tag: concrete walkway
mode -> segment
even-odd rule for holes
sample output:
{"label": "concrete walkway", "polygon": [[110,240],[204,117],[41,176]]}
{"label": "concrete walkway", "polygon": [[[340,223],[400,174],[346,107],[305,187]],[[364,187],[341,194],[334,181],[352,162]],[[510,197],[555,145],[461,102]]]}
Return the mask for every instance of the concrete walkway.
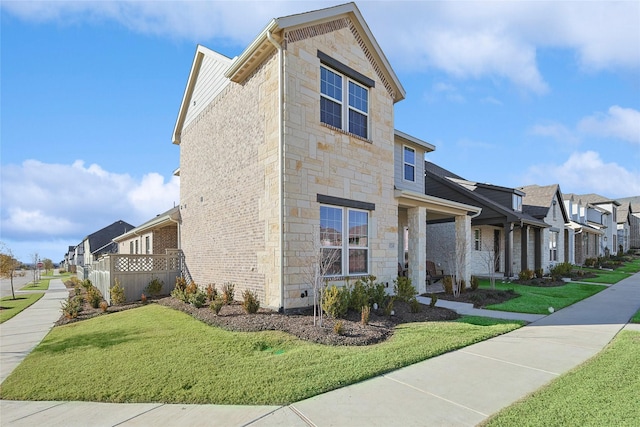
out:
{"label": "concrete walkway", "polygon": [[[595,355],[625,326],[627,321],[640,307],[640,274],[636,274],[577,304],[543,317],[516,331],[356,384],[282,407],[270,406],[173,405],[158,404],[115,404],[84,402],[30,402],[0,401],[0,424],[4,426],[31,426],[36,425],[59,426],[89,425],[98,426],[193,426],[200,425],[223,426],[386,426],[391,425],[414,426],[434,425],[441,426],[473,426],[504,407],[509,405]],[[632,330],[640,330],[637,325],[627,325]]]}

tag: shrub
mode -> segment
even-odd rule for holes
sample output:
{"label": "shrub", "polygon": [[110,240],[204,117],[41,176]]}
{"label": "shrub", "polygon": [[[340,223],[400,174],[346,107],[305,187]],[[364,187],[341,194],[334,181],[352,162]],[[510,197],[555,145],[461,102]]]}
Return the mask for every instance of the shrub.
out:
{"label": "shrub", "polygon": [[550,273],[553,279],[558,279],[564,277],[571,277],[571,273],[573,269],[573,265],[567,262],[563,262],[556,265],[550,269]]}
{"label": "shrub", "polygon": [[524,281],[530,280],[534,277],[534,273],[532,270],[528,269],[524,269],[520,271],[519,276],[519,280]]}
{"label": "shrub", "polygon": [[221,297],[217,296],[210,304],[210,309],[217,315],[218,315],[224,305],[225,305]]}
{"label": "shrub", "polygon": [[347,313],[349,306],[349,290],[345,288],[339,288],[333,285],[327,288],[323,293],[321,304],[322,308],[326,314],[334,318],[338,318],[342,317]]}
{"label": "shrub", "polygon": [[390,316],[393,310],[395,297],[390,297],[383,311],[383,314],[388,317],[389,316]]}
{"label": "shrub", "polygon": [[408,302],[417,295],[416,289],[412,286],[410,278],[401,276],[394,280],[394,291],[398,299],[402,301]]}
{"label": "shrub", "polygon": [[86,279],[81,282],[82,286],[87,290],[91,288],[93,286],[91,281],[88,279]]}
{"label": "shrub", "polygon": [[477,290],[479,286],[479,280],[477,276],[473,276],[472,274],[470,281],[470,286],[473,291]]}
{"label": "shrub", "polygon": [[75,297],[74,297],[66,301],[63,301],[61,304],[62,311],[64,316],[69,319],[77,318],[78,315],[81,310],[81,302]]}
{"label": "shrub", "polygon": [[126,302],[126,298],[123,286],[120,283],[118,279],[115,279],[115,283],[113,287],[110,288],[111,299],[111,303],[114,304],[121,304],[125,302]]}
{"label": "shrub", "polygon": [[466,282],[465,280],[461,280],[460,283],[460,293],[464,293],[466,290]]}
{"label": "shrub", "polygon": [[544,276],[544,272],[542,268],[539,268],[535,270],[535,277],[539,279],[543,278]]}
{"label": "shrub", "polygon": [[100,309],[101,307],[102,312],[106,312],[108,308],[108,304],[107,302],[103,300],[100,304]]}
{"label": "shrub", "polygon": [[333,327],[333,331],[338,335],[342,335],[344,332],[344,325],[342,321],[341,320],[337,320],[339,321],[336,321]]}
{"label": "shrub", "polygon": [[182,276],[178,277],[176,279],[175,289],[178,289],[182,291],[186,290],[187,284],[187,283],[186,279]]}
{"label": "shrub", "polygon": [[87,300],[89,304],[90,304],[92,308],[98,308],[100,305],[101,300],[102,302],[102,295],[99,290],[95,287],[91,285],[87,290]]}
{"label": "shrub", "polygon": [[585,258],[584,265],[587,267],[595,268],[599,266],[599,262],[597,258],[587,258],[586,260]]}
{"label": "shrub", "polygon": [[252,291],[246,290],[242,293],[243,299],[243,307],[246,313],[250,314],[254,314],[258,312],[260,305],[260,301],[259,301],[256,293]]}
{"label": "shrub", "polygon": [[361,322],[363,325],[367,325],[369,323],[370,311],[371,309],[369,305],[364,305],[366,306],[361,307]]}
{"label": "shrub", "polygon": [[141,300],[142,304],[146,304],[147,302],[147,297],[143,292],[141,295]]}
{"label": "shrub", "polygon": [[211,284],[211,283],[207,285],[206,289],[207,297],[209,301],[210,302],[216,299],[218,292],[217,292],[215,284]]}
{"label": "shrub", "polygon": [[228,283],[223,284],[222,287],[222,298],[225,304],[230,304],[234,301],[235,285],[232,283],[226,282]]}
{"label": "shrub", "polygon": [[349,289],[349,308],[355,311],[361,312],[363,306],[368,305],[369,299],[365,285],[365,284],[360,278],[354,284],[353,288]]}
{"label": "shrub", "polygon": [[430,295],[431,300],[429,305],[433,308],[434,307],[435,307],[438,300],[438,298],[436,294],[432,293]]}
{"label": "shrub", "polygon": [[452,295],[453,293],[453,280],[452,276],[445,276],[443,279],[443,285],[445,293],[448,294]]}
{"label": "shrub", "polygon": [[160,294],[164,285],[164,282],[155,277],[153,277],[151,281],[150,281],[144,291],[153,296],[156,296]]}
{"label": "shrub", "polygon": [[192,305],[197,308],[200,308],[204,306],[207,300],[207,296],[205,292],[200,289],[196,287],[196,291],[188,295],[188,302]]}
{"label": "shrub", "polygon": [[179,300],[184,302],[188,302],[188,296],[185,290],[177,287],[171,292],[171,296]]}
{"label": "shrub", "polygon": [[419,313],[421,310],[421,305],[415,297],[413,297],[413,298],[409,300],[409,304],[411,313]]}
{"label": "shrub", "polygon": [[189,296],[194,294],[197,293],[198,289],[199,289],[197,285],[193,280],[191,283],[187,285],[185,289],[185,293]]}
{"label": "shrub", "polygon": [[366,287],[368,298],[369,305],[378,304],[379,307],[383,304],[386,297],[385,285],[382,283],[375,283],[375,276],[368,276],[374,279],[367,283]]}

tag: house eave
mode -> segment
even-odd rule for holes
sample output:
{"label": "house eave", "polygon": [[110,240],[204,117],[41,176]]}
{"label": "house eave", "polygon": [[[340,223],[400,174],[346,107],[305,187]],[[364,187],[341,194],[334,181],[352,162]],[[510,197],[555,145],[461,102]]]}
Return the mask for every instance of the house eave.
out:
{"label": "house eave", "polygon": [[420,206],[425,207],[430,211],[446,216],[475,215],[480,213],[482,209],[478,207],[423,194],[409,190],[395,189],[394,194],[401,207],[416,207]]}
{"label": "house eave", "polygon": [[396,129],[394,131],[394,136],[400,139],[403,143],[407,142],[425,149],[426,152],[430,152],[435,151],[436,147],[429,143],[420,139],[410,135]]}

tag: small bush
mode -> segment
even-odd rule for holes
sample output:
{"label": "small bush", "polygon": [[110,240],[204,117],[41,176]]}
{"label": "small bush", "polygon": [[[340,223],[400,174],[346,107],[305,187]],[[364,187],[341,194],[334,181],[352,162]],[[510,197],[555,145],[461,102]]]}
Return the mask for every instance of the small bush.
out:
{"label": "small bush", "polygon": [[370,315],[370,311],[371,309],[369,305],[364,305],[366,306],[361,307],[361,322],[363,325],[367,325],[369,322]]}
{"label": "small bush", "polygon": [[62,311],[64,316],[69,319],[77,318],[77,317],[81,310],[81,302],[75,297],[74,297],[66,301],[63,301],[61,304]]}
{"label": "small bush", "polygon": [[188,295],[189,300],[188,302],[192,305],[197,308],[200,308],[204,306],[207,300],[207,296],[205,292],[200,289],[196,287],[196,291]]}
{"label": "small bush", "polygon": [[206,290],[208,301],[210,302],[216,299],[218,293],[215,284],[209,284],[207,285]]}
{"label": "small bush", "polygon": [[165,283],[157,278],[153,277],[151,281],[150,281],[144,291],[153,296],[156,296],[160,294]]}
{"label": "small bush", "polygon": [[438,300],[438,298],[436,294],[432,293],[430,295],[431,300],[429,305],[430,305],[431,308],[435,307]]}
{"label": "small bush", "polygon": [[113,287],[110,288],[111,299],[111,303],[114,304],[121,304],[125,302],[126,302],[126,298],[123,286],[120,283],[118,279],[115,279],[115,283]]}
{"label": "small bush", "polygon": [[465,280],[461,280],[460,283],[460,293],[464,293],[466,290],[466,282]]}
{"label": "small bush", "polygon": [[379,307],[383,304],[386,297],[385,285],[383,283],[379,283],[375,282],[376,276],[368,276],[369,279],[366,285],[368,300],[369,305],[378,304]]}
{"label": "small bush", "polygon": [[217,296],[210,304],[210,308],[217,316],[225,304],[221,297]]}
{"label": "small bush", "polygon": [[183,302],[187,303],[188,301],[188,296],[185,289],[181,289],[177,287],[171,292],[171,296]]}
{"label": "small bush", "polygon": [[86,290],[90,289],[93,286],[91,281],[88,279],[86,279],[82,281],[82,285],[85,289]]}
{"label": "small bush", "polygon": [[535,277],[539,279],[543,278],[544,276],[544,272],[542,268],[539,268],[535,270]]}
{"label": "small bush", "polygon": [[416,289],[412,286],[410,278],[401,276],[394,280],[394,291],[397,298],[401,301],[408,302],[417,295]]}
{"label": "small bush", "polygon": [[344,331],[344,325],[342,321],[343,320],[340,320],[336,321],[333,327],[333,331],[338,335],[343,335]]}
{"label": "small bush", "polygon": [[100,304],[100,309],[101,307],[102,312],[106,312],[108,308],[108,304],[107,302],[103,300]]}
{"label": "small bush", "polygon": [[584,264],[586,267],[595,268],[599,267],[599,260],[596,258],[587,258],[586,260],[585,258]]}
{"label": "small bush", "polygon": [[185,278],[181,276],[179,277],[177,277],[176,280],[175,289],[180,289],[178,290],[184,291],[186,290],[187,284],[186,278]]}
{"label": "small bush", "polygon": [[550,269],[550,273],[552,277],[557,280],[563,277],[570,277],[573,269],[573,265],[567,262],[563,262],[556,265]]}
{"label": "small bush", "polygon": [[254,314],[258,312],[260,306],[260,302],[255,292],[246,290],[242,293],[243,299],[243,307],[246,313],[250,314]]}
{"label": "small bush", "polygon": [[419,313],[421,310],[421,305],[415,297],[410,300],[409,299],[409,304],[411,313]]}
{"label": "small bush", "polygon": [[472,274],[470,281],[470,286],[471,290],[477,290],[479,286],[479,280],[477,276],[473,276]]}
{"label": "small bush", "polygon": [[355,311],[360,312],[363,306],[368,305],[369,299],[364,281],[359,278],[355,283],[353,287],[349,289],[349,308]]}
{"label": "small bush", "polygon": [[391,315],[391,313],[393,310],[395,297],[391,297],[388,301],[384,308],[383,313],[387,317]]}
{"label": "small bush", "polygon": [[229,304],[233,303],[234,299],[235,289],[235,285],[232,283],[226,282],[228,283],[223,284],[222,287],[222,298],[225,304],[229,305]]}
{"label": "small bush", "polygon": [[534,273],[532,270],[528,269],[524,269],[520,271],[519,276],[519,280],[523,281],[527,281],[532,279],[534,277]]}
{"label": "small bush", "polygon": [[197,293],[199,288],[195,281],[192,281],[191,283],[187,285],[185,289],[185,293],[189,296],[194,294]]}
{"label": "small bush", "polygon": [[443,279],[443,285],[445,293],[448,294],[452,295],[453,293],[453,280],[452,276],[445,276]]}
{"label": "small bush", "polygon": [[334,285],[327,288],[323,293],[321,304],[322,308],[326,314],[334,318],[341,318],[347,313],[349,306],[349,290],[345,288],[339,288]]}
{"label": "small bush", "polygon": [[99,307],[102,300],[102,295],[99,290],[95,287],[91,285],[87,290],[87,300],[89,304],[90,304],[92,308],[97,308]]}

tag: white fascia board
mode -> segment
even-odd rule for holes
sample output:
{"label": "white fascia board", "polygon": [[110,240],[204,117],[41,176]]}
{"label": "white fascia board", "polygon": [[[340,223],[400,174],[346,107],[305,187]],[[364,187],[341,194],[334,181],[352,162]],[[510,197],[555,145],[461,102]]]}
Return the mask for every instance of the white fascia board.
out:
{"label": "white fascia board", "polygon": [[428,152],[435,151],[436,147],[433,145],[427,142],[405,133],[395,129],[393,135],[405,141],[416,145],[423,148]]}
{"label": "white fascia board", "polygon": [[444,213],[449,213],[464,214],[470,213],[477,214],[481,212],[483,208],[436,197],[408,190],[401,190],[397,189],[393,192],[396,198],[403,198],[425,204],[428,204],[434,207],[438,207],[442,208]]}

